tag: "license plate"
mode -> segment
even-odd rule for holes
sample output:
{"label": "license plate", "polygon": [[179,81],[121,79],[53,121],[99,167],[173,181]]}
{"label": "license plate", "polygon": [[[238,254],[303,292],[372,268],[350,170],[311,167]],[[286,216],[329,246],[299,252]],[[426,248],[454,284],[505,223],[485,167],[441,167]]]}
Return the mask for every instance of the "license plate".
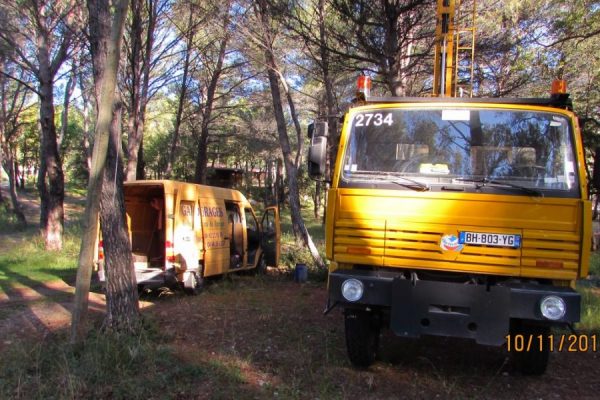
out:
{"label": "license plate", "polygon": [[501,247],[521,248],[521,235],[509,234],[483,233],[484,232],[459,232],[459,244],[468,244],[483,245]]}

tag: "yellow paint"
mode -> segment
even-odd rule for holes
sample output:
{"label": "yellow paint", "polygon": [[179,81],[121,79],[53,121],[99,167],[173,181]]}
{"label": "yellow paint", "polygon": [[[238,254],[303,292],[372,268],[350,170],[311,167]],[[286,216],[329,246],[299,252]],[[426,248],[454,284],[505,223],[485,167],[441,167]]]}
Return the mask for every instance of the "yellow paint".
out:
{"label": "yellow paint", "polygon": [[[379,103],[350,108],[343,125],[333,176],[332,187],[328,195],[326,233],[326,255],[332,261],[330,271],[359,264],[377,267],[447,271],[467,273],[549,279],[564,282],[587,276],[591,238],[591,205],[587,198],[583,148],[576,116],[567,110],[539,106],[485,103],[438,103]],[[375,109],[379,110],[387,108],[419,110],[438,109],[488,109],[538,111],[549,111],[563,115],[571,121],[575,143],[581,198],[557,198],[459,192],[419,192],[408,190],[389,190],[339,187],[342,166],[350,131],[350,123],[355,113]],[[521,248],[505,248],[467,245],[460,251],[445,251],[439,246],[443,235],[457,235],[462,231],[484,232],[522,235]],[[362,247],[371,249],[367,252],[356,250]],[[539,264],[553,267],[540,268]]]}

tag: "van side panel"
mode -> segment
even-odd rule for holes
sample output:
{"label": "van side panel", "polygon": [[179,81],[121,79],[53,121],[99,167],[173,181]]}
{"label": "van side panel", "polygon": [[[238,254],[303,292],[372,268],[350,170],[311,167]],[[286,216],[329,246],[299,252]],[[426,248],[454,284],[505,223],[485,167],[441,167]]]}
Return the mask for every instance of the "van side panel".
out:
{"label": "van side panel", "polygon": [[227,216],[225,210],[225,205],[223,199],[207,198],[200,198],[200,214],[202,222],[202,226],[204,243],[204,276],[209,276],[223,274],[229,270],[230,260],[230,239],[227,235]]}

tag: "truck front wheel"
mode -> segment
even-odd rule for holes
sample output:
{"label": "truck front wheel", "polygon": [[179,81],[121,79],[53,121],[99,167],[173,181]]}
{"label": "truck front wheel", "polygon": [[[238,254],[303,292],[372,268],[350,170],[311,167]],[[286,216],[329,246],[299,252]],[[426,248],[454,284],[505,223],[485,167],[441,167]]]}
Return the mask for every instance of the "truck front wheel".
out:
{"label": "truck front wheel", "polygon": [[[525,375],[542,375],[546,370],[549,359],[549,346],[547,343],[550,333],[550,326],[536,325],[526,321],[515,321],[511,330],[511,340],[521,341],[523,345],[522,348],[514,348],[512,354],[518,371]],[[524,345],[530,343],[531,345]]]}
{"label": "truck front wheel", "polygon": [[380,331],[380,320],[376,314],[364,310],[346,309],[344,313],[345,317],[345,330],[346,342],[349,359],[354,366],[364,368],[369,367],[375,360],[378,352]]}

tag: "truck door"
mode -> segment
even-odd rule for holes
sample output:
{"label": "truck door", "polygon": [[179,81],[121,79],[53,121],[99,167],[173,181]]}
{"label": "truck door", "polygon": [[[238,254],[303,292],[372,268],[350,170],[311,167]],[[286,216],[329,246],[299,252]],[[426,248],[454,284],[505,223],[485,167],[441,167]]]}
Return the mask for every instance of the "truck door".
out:
{"label": "truck door", "polygon": [[279,213],[277,207],[270,207],[266,209],[261,222],[261,245],[263,252],[266,265],[277,267],[279,262],[280,250],[280,230]]}

